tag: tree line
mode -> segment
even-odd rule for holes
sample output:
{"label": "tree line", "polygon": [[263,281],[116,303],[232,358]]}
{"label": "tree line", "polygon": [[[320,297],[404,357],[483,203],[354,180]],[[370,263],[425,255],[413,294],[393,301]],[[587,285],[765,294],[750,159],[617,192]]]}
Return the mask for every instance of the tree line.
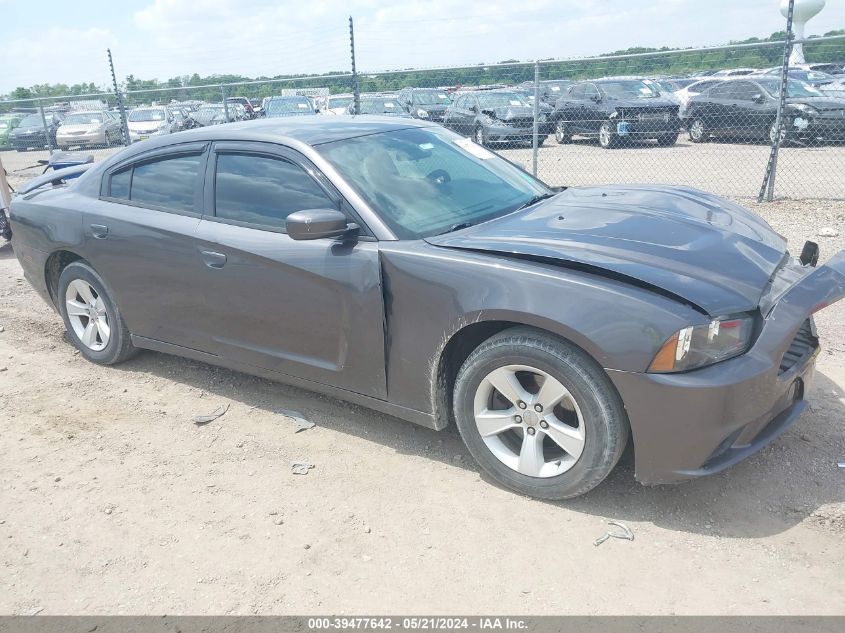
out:
{"label": "tree line", "polygon": [[[620,75],[682,75],[702,70],[738,67],[766,68],[780,65],[783,52],[779,46],[752,47],[703,52],[687,51],[683,49],[635,47],[611,52],[593,59],[560,61],[544,60],[540,67],[541,79],[578,79]],[[166,80],[141,79],[129,74],[120,86],[127,93],[127,104],[189,100],[220,101],[223,95],[219,85],[247,82],[260,82],[228,89],[226,96],[240,96],[258,99],[280,93],[283,88],[328,87],[331,93],[352,92],[352,75],[347,71],[333,71],[310,77],[303,75],[284,75],[257,78],[234,74],[202,76],[196,73]],[[503,84],[517,84],[535,79],[533,63],[520,64],[517,60],[504,60],[497,63],[447,69],[408,69],[387,74],[359,75],[359,84],[361,92],[382,92],[395,91],[407,86],[426,87]],[[87,83],[70,85],[59,83],[19,87],[2,98],[11,100],[111,93],[110,87]],[[804,44],[806,58],[813,62],[845,62],[845,40]],[[729,44],[761,44],[785,39],[785,32],[778,31],[765,38],[751,38]],[[640,57],[621,59],[602,59],[608,57],[631,54],[646,54]],[[845,30],[829,31],[824,36],[845,35]]]}

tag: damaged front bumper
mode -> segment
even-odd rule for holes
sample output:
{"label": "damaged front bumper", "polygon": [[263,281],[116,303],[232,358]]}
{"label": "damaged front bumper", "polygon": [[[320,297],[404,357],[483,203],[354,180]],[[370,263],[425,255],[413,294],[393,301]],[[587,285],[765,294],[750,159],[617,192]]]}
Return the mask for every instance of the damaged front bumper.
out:
{"label": "damaged front bumper", "polygon": [[807,406],[805,395],[809,390],[819,349],[811,314],[845,297],[845,250],[824,265],[805,275],[785,292],[764,316],[759,335],[750,350],[742,356],[697,370],[674,374],[655,374],[607,370],[621,396],[629,417],[635,448],[637,480],[645,484],[673,483],[722,471],[766,446],[794,423]]}

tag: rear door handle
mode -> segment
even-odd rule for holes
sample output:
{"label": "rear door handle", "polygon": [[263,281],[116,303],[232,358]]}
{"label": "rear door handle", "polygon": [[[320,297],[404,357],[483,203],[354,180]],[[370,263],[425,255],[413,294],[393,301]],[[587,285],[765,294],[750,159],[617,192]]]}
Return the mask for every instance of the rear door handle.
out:
{"label": "rear door handle", "polygon": [[93,237],[97,239],[103,239],[107,237],[108,232],[108,228],[106,225],[96,224],[91,224],[90,227]]}
{"label": "rear door handle", "polygon": [[210,251],[201,251],[202,257],[206,265],[210,268],[219,269],[224,267],[227,261],[226,255],[218,252]]}

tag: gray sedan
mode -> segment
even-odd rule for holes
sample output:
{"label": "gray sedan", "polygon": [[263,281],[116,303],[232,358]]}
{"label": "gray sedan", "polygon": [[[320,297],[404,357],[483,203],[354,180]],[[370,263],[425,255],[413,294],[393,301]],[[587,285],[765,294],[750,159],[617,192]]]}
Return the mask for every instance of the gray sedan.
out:
{"label": "gray sedan", "polygon": [[845,296],[845,251],[817,268],[818,246],[807,242],[798,258],[790,255],[784,240],[760,218],[729,201],[686,187],[636,186],[552,189],[478,144],[431,123],[399,119],[336,116],[260,120],[194,130],[132,146],[99,163],[44,175],[25,186],[11,206],[14,250],[30,283],[63,318],[71,342],[93,363],[115,364],[144,349],[175,354],[306,387],[439,430],[455,422],[471,454],[492,478],[522,493],[555,500],[585,493],[610,474],[632,436],[638,480],[644,483],[674,482],[721,471],[771,442],[801,415],[819,345],[812,314]]}

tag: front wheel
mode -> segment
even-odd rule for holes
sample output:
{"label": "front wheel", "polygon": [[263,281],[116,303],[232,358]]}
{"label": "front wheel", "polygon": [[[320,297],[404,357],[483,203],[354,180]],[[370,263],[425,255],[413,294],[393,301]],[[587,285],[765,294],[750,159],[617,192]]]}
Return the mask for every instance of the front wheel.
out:
{"label": "front wheel", "polygon": [[[770,126],[768,136],[770,144],[774,145],[778,134],[777,125],[777,121],[773,121]],[[787,129],[788,121],[784,120],[781,123],[781,128],[779,134],[779,144],[784,144],[787,140]]]}
{"label": "front wheel", "polygon": [[476,143],[483,146],[487,145],[487,139],[482,126],[477,126],[473,133],[473,138]]}
{"label": "front wheel", "polygon": [[131,343],[129,331],[115,302],[98,273],[86,263],[78,261],[68,265],[60,275],[56,300],[70,339],[85,358],[97,364],[108,365],[116,364],[132,356],[136,350]]}
{"label": "front wheel", "polygon": [[621,399],[601,367],[580,349],[557,337],[527,328],[517,327],[502,332],[486,341],[470,355],[459,371],[454,390],[454,413],[459,431],[469,451],[484,470],[498,482],[520,493],[546,499],[565,499],[586,493],[606,478],[618,461],[626,445],[629,432],[628,420]]}
{"label": "front wheel", "polygon": [[698,118],[693,119],[688,128],[689,139],[695,143],[700,143],[706,141],[709,135],[706,127],[702,119]]}

